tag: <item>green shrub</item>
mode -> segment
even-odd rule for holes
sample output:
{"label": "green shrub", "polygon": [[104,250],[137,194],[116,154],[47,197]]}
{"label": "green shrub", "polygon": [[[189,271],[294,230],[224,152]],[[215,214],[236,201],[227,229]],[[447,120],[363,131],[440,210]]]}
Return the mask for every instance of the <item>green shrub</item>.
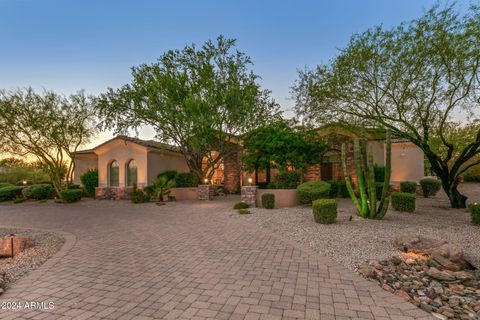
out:
{"label": "green shrub", "polygon": [[375,182],[378,182],[383,183],[385,179],[385,166],[374,166],[374,176]]}
{"label": "green shrub", "polygon": [[391,200],[393,209],[397,211],[408,212],[413,212],[415,211],[415,207],[416,197],[415,195],[411,193],[399,192],[393,192],[391,196]]}
{"label": "green shrub", "polygon": [[263,207],[267,209],[273,209],[275,206],[275,195],[270,193],[266,193],[261,196],[262,206]]}
{"label": "green shrub", "polygon": [[473,203],[469,205],[469,209],[471,214],[471,223],[475,225],[480,225],[480,204],[476,203]]}
{"label": "green shrub", "polygon": [[441,181],[436,179],[430,178],[425,178],[420,180],[420,183],[424,197],[427,198],[431,196],[435,196],[438,191],[440,190],[441,186]]}
{"label": "green shrub", "polygon": [[[383,182],[377,182],[375,183],[376,191],[376,197],[379,202],[381,199],[382,194],[383,190]],[[388,197],[391,191],[391,187],[389,184],[388,194],[387,192],[387,197]]]}
{"label": "green shrub", "polygon": [[251,212],[247,209],[239,209],[238,213],[243,215],[244,214],[251,214]]}
{"label": "green shrub", "polygon": [[0,189],[4,187],[8,187],[13,186],[13,184],[7,183],[0,183]]}
{"label": "green shrub", "polygon": [[233,208],[236,209],[245,209],[249,208],[249,205],[243,202],[239,202],[235,204]]}
{"label": "green shrub", "polygon": [[413,181],[404,181],[400,183],[400,192],[407,193],[415,194],[416,192],[417,187],[417,183]]}
{"label": "green shrub", "polygon": [[175,176],[175,183],[176,187],[180,188],[185,187],[197,187],[199,183],[199,179],[198,178],[194,173],[190,172],[188,173],[177,173]]}
{"label": "green shrub", "polygon": [[273,182],[268,183],[266,189],[277,189],[277,185],[276,182],[272,181]]}
{"label": "green shrub", "polygon": [[134,188],[130,195],[130,198],[133,203],[145,203],[150,201],[151,197],[148,193],[135,187]]}
{"label": "green shrub", "polygon": [[313,201],[312,206],[313,213],[314,219],[317,223],[328,224],[334,223],[337,217],[337,201],[334,199],[318,199]]}
{"label": "green shrub", "polygon": [[156,186],[154,185],[148,185],[143,188],[143,192],[147,194],[147,195],[150,199],[155,197],[156,195]]}
{"label": "green shrub", "polygon": [[96,169],[89,169],[83,174],[82,174],[80,178],[86,195],[90,197],[94,197],[95,195],[95,188],[98,187],[98,170]]}
{"label": "green shrub", "polygon": [[175,178],[178,173],[177,171],[173,170],[168,170],[158,174],[157,177],[158,178],[165,176],[168,180],[172,180],[175,179]]}
{"label": "green shrub", "polygon": [[60,192],[63,202],[70,203],[78,201],[81,199],[83,192],[83,190],[81,189],[65,189]]}
{"label": "green shrub", "polygon": [[301,173],[296,171],[286,171],[278,174],[274,177],[275,189],[296,189],[299,184],[300,184],[301,178]]}
{"label": "green shrub", "polygon": [[348,190],[346,186],[346,182],[343,180],[339,180],[341,181],[327,181],[330,185],[330,193],[329,197],[332,198],[345,198],[349,197],[349,195]]}
{"label": "green shrub", "polygon": [[18,197],[22,195],[23,186],[7,186],[0,189],[0,201],[6,201],[13,200]]}
{"label": "green shrub", "polygon": [[51,194],[53,189],[52,185],[48,184],[37,184],[26,187],[22,190],[22,194],[27,198],[37,200],[42,200],[47,199],[49,198]]}
{"label": "green shrub", "polygon": [[323,198],[328,198],[330,194],[330,188],[331,190],[330,184],[324,181],[311,181],[302,184],[297,187],[298,193],[298,199],[299,203],[304,204],[311,204],[315,200]]}

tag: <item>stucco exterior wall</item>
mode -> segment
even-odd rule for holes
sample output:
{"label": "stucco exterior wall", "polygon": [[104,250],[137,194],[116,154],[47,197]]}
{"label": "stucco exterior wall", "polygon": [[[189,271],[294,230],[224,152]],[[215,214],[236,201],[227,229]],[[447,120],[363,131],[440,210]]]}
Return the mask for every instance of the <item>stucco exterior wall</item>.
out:
{"label": "stucco exterior wall", "polygon": [[391,183],[397,183],[403,181],[418,181],[424,177],[424,155],[422,150],[412,143],[408,142],[398,142],[396,143],[392,143],[392,150],[391,154],[392,158],[391,165],[392,169],[391,174]]}
{"label": "stucco exterior wall", "polygon": [[147,160],[148,168],[148,184],[153,183],[156,179],[157,175],[162,172],[169,170],[175,170],[178,172],[190,172],[189,168],[183,155],[172,152],[159,150],[161,151],[152,151],[148,152],[148,162]]}
{"label": "stucco exterior wall", "polygon": [[84,172],[85,173],[87,170],[92,169],[96,169],[98,165],[98,156],[93,152],[89,153],[81,154],[76,154],[75,159],[74,180],[73,180],[75,184],[81,184],[81,180],[80,179]]}
{"label": "stucco exterior wall", "polygon": [[95,152],[98,156],[99,183],[99,187],[108,187],[108,165],[115,159],[119,165],[119,187],[125,187],[126,183],[126,166],[130,160],[135,159],[137,166],[137,187],[144,187],[147,183],[147,147],[141,146],[135,143],[122,140],[115,140],[96,149]]}

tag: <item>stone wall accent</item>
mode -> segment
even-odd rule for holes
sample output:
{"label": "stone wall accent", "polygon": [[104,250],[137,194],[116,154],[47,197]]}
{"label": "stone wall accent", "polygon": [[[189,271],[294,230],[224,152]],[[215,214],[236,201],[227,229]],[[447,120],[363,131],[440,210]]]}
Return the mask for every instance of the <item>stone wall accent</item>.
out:
{"label": "stone wall accent", "polygon": [[241,189],[241,201],[247,204],[252,207],[256,207],[256,199],[258,188],[258,186],[242,186]]}
{"label": "stone wall accent", "polygon": [[212,200],[214,195],[214,189],[213,185],[209,184],[201,184],[203,185],[198,185],[197,191],[198,189],[198,200]]}
{"label": "stone wall accent", "polygon": [[241,165],[241,149],[237,145],[233,146],[234,150],[226,154],[223,159],[224,167],[224,186],[226,192],[232,194],[237,193],[240,187]]}
{"label": "stone wall accent", "polygon": [[105,200],[115,200],[128,199],[132,188],[114,187],[96,187],[95,190],[95,197],[96,199]]}

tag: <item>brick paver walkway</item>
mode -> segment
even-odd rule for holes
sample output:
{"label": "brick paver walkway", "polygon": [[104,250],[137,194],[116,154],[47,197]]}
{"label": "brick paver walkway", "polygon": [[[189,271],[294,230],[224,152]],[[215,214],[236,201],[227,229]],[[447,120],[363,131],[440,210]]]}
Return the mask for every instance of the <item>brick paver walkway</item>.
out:
{"label": "brick paver walkway", "polygon": [[135,205],[124,201],[84,201],[73,205],[30,203],[16,205],[0,204],[0,224],[6,226],[59,230],[66,233],[67,243],[57,255],[38,269],[19,281],[2,296],[2,300],[54,302],[55,308],[49,311],[29,310],[14,311],[0,310],[0,319],[160,319],[293,319],[297,318],[320,319],[429,319],[429,315],[336,264],[278,236],[264,231],[237,219],[231,219],[225,213],[236,199],[207,202],[179,202],[160,207],[150,204]]}

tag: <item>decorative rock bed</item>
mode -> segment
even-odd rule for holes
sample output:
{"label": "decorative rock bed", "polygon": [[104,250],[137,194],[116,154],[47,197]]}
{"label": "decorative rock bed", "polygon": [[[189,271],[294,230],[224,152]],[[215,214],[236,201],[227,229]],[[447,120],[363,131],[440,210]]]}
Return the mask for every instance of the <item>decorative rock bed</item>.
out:
{"label": "decorative rock bed", "polygon": [[361,265],[358,270],[364,277],[379,282],[382,288],[395,294],[429,312],[440,319],[480,319],[480,270],[476,269],[464,258],[462,250],[458,247],[439,240],[417,236],[396,237],[394,244],[405,252],[392,256],[389,260],[373,261]]}
{"label": "decorative rock bed", "polygon": [[[58,251],[62,246],[64,242],[64,238],[57,234],[51,232],[47,232],[28,230],[23,230],[0,228],[0,242],[4,244],[3,256],[0,260],[0,294],[14,282],[25,275],[30,271],[35,269],[41,265]],[[11,234],[15,234],[14,241],[14,256],[12,259],[10,253],[11,247],[9,244],[11,240]]]}

